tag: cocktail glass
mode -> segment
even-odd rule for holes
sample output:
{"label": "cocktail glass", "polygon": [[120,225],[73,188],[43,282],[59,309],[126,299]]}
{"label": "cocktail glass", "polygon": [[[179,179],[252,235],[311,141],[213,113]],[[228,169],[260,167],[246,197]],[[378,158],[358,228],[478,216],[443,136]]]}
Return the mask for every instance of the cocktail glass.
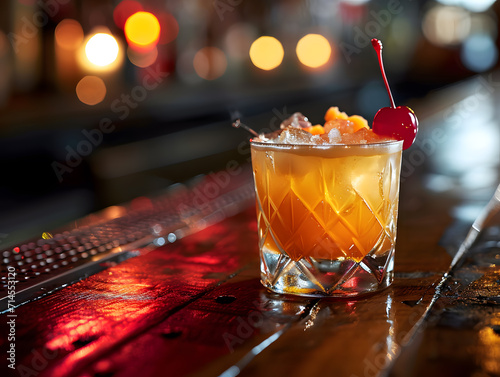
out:
{"label": "cocktail glass", "polygon": [[402,147],[403,141],[391,141],[367,144],[337,145],[292,145],[252,141],[251,148],[253,170],[255,185],[262,284],[274,292],[310,296],[348,297],[378,291],[390,285],[393,279],[394,253],[395,249]]}

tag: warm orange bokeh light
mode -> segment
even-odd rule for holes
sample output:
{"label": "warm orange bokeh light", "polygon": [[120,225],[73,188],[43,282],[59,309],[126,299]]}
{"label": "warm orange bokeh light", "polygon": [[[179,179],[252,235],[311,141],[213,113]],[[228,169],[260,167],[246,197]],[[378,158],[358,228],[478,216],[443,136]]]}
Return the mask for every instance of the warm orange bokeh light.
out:
{"label": "warm orange bokeh light", "polygon": [[250,48],[249,52],[252,63],[257,67],[264,70],[271,70],[279,66],[283,60],[284,54],[284,50],[282,44],[276,38],[268,36],[262,36],[253,42]]}
{"label": "warm orange bokeh light", "polygon": [[66,50],[75,50],[79,48],[83,40],[84,36],[82,27],[78,21],[71,19],[63,19],[57,26],[55,30],[55,39],[58,46]]}
{"label": "warm orange bokeh light", "polygon": [[205,47],[200,50],[196,53],[193,61],[193,65],[196,72],[201,78],[208,80],[213,80],[223,75],[227,67],[227,60],[225,55],[223,51],[215,47]]}
{"label": "warm orange bokeh light", "polygon": [[329,41],[324,36],[317,34],[308,34],[300,39],[296,47],[297,56],[300,62],[306,66],[312,68],[317,68],[326,64],[330,58],[332,50]]}
{"label": "warm orange bokeh light", "polygon": [[142,4],[137,1],[131,0],[123,0],[116,6],[113,12],[113,18],[115,23],[119,28],[123,29],[126,21],[129,17],[135,13],[143,10]]}
{"label": "warm orange bokeh light", "polygon": [[84,76],[79,82],[76,87],[76,93],[80,101],[88,105],[95,105],[101,102],[105,98],[106,92],[106,88],[105,84],[102,79],[96,76]]}
{"label": "warm orange bokeh light", "polygon": [[154,47],[158,42],[161,30],[159,21],[152,13],[140,11],[135,13],[127,19],[124,29],[127,40],[132,47],[143,49],[149,49]]}

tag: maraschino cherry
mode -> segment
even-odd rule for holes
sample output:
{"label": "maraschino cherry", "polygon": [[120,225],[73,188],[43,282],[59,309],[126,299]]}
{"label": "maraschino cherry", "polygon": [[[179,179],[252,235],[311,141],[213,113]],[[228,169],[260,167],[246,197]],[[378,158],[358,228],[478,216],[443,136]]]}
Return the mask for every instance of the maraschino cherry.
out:
{"label": "maraschino cherry", "polygon": [[413,110],[406,106],[400,106],[396,107],[393,98],[384,69],[382,57],[382,44],[380,40],[374,38],[371,41],[374,48],[377,54],[380,67],[385,84],[391,103],[392,107],[385,107],[380,109],[376,114],[373,121],[372,130],[377,134],[387,136],[391,136],[399,140],[403,140],[403,148],[404,150],[410,147],[415,140],[418,128],[418,120]]}

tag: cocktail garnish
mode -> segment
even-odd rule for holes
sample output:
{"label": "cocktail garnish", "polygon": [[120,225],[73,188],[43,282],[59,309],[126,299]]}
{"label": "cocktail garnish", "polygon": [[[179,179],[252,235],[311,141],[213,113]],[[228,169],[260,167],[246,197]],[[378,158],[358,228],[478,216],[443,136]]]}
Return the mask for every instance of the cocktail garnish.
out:
{"label": "cocktail garnish", "polygon": [[406,106],[400,106],[396,107],[393,98],[384,69],[382,57],[382,44],[380,40],[374,38],[371,41],[377,55],[382,75],[391,103],[392,107],[385,107],[380,109],[376,114],[373,121],[372,129],[377,134],[387,136],[391,136],[399,140],[403,140],[403,149],[409,148],[415,140],[418,129],[418,120],[413,110]]}
{"label": "cocktail garnish", "polygon": [[314,135],[320,135],[325,133],[325,130],[323,126],[321,125],[315,125],[313,126],[304,128],[304,130]]}

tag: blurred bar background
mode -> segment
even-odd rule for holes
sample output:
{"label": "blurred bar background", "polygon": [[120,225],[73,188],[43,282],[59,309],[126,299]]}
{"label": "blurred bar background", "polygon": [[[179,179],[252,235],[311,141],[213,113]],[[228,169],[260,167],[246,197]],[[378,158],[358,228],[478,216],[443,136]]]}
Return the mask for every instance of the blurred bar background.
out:
{"label": "blurred bar background", "polygon": [[[3,175],[0,184],[0,236],[14,240],[30,237],[100,209],[164,190],[171,184],[226,168],[232,160],[242,164],[248,160],[247,134],[229,126],[236,116],[255,129],[277,128],[282,120],[296,111],[302,111],[315,123],[321,123],[325,110],[332,105],[338,105],[344,112],[361,114],[371,121],[378,108],[390,105],[370,41],[374,37],[383,40],[385,65],[397,104],[417,104],[436,90],[473,77],[495,71],[498,66],[498,4],[493,0],[278,0],[184,0],[7,0],[2,2],[0,16],[0,158]],[[483,122],[479,138],[498,144],[498,126]],[[498,163],[498,146],[477,151]],[[441,170],[454,174],[453,163],[440,156]],[[475,142],[470,133],[465,143]],[[444,184],[438,177],[431,184]],[[483,172],[482,177],[498,178]]]}

